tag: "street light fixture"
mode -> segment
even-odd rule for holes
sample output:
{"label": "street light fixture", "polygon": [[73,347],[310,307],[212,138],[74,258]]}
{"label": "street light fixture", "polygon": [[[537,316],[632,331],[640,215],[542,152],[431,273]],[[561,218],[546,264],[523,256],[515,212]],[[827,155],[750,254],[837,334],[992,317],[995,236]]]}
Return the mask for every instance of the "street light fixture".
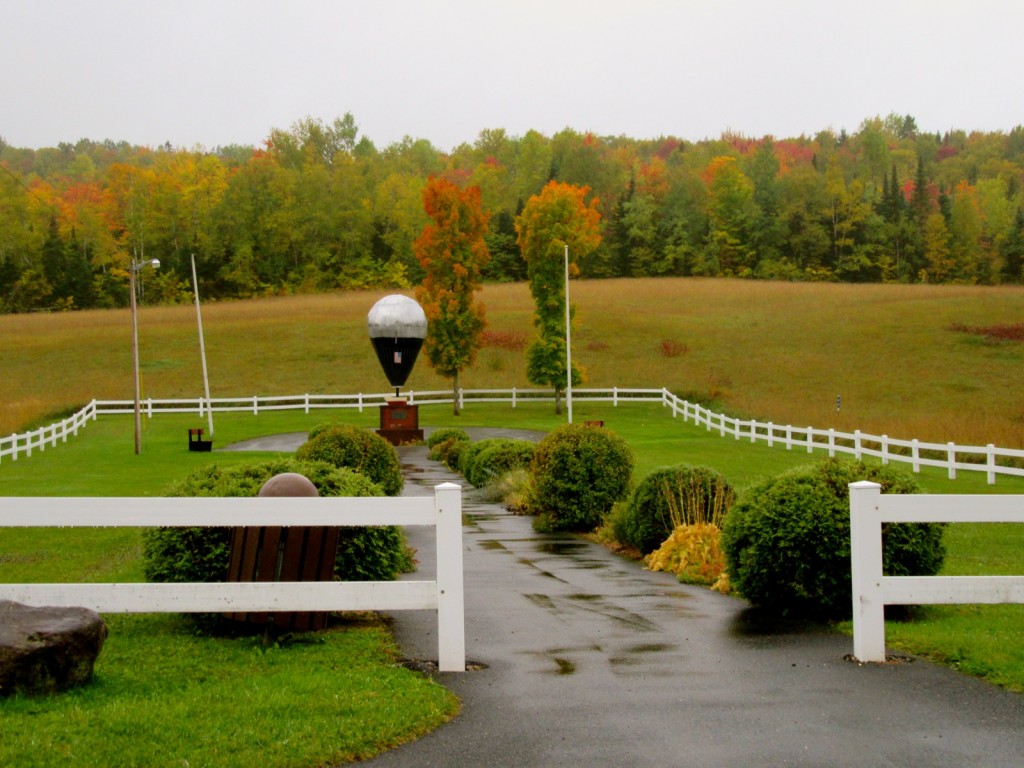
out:
{"label": "street light fixture", "polygon": [[140,378],[136,289],[136,273],[145,267],[150,266],[158,269],[161,263],[156,258],[141,262],[133,262],[129,270],[130,284],[130,301],[133,329],[133,361],[134,383],[134,424],[135,454],[139,455],[141,451],[141,423],[140,400]]}

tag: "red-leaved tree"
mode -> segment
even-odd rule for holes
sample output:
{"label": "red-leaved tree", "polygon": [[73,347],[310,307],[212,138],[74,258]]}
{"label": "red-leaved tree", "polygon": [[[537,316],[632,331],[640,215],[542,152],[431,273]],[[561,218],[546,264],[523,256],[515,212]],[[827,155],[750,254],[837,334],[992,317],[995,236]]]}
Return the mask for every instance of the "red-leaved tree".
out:
{"label": "red-leaved tree", "polygon": [[424,209],[433,223],[426,225],[414,244],[414,252],[425,272],[423,282],[416,290],[416,297],[423,307],[428,320],[428,329],[424,347],[429,363],[438,373],[453,380],[454,414],[460,414],[458,393],[460,371],[474,362],[486,323],[484,306],[475,299],[475,293],[481,289],[481,272],[491,258],[484,238],[490,215],[482,209],[480,188],[474,186],[462,188],[443,178],[436,177],[429,180],[423,192]]}

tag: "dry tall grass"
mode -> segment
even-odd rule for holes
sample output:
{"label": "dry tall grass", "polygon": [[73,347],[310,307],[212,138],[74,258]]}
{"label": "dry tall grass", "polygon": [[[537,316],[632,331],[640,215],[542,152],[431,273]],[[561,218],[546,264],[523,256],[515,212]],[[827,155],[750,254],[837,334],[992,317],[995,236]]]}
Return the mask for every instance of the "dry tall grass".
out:
{"label": "dry tall grass", "polygon": [[[667,387],[676,393],[715,400],[728,412],[783,424],[852,430],[937,442],[1024,447],[1024,396],[1018,387],[1024,348],[1019,342],[993,340],[951,330],[955,324],[974,327],[1020,322],[1024,316],[1024,289],[941,286],[798,284],[712,279],[640,279],[574,282],[572,292],[577,311],[572,358],[587,370],[587,385]],[[205,305],[203,316],[213,397],[389,391],[365,332],[366,313],[384,291],[294,297]],[[0,433],[8,433],[45,414],[97,398],[131,397],[130,316],[124,310],[0,317],[0,373],[5,381]],[[141,309],[140,336],[144,396],[198,398],[203,389],[193,306]],[[532,338],[532,302],[526,285],[488,285],[483,294],[491,329],[500,336]],[[462,376],[467,388],[527,386],[524,353],[500,344],[481,350],[476,365]],[[420,360],[407,385],[410,390],[446,389],[451,385]],[[670,357],[662,353],[665,339],[684,352]]]}

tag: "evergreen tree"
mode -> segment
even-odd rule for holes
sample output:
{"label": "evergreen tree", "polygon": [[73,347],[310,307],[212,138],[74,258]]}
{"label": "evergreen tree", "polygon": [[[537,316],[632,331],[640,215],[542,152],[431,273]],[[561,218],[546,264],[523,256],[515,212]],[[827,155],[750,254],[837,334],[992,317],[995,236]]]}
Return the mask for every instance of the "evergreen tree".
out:
{"label": "evergreen tree", "polygon": [[1000,251],[1003,261],[1001,272],[1002,279],[1006,282],[1019,283],[1024,282],[1024,211],[1018,208],[1012,229],[1001,245]]}
{"label": "evergreen tree", "polygon": [[74,301],[74,307],[81,309],[86,309],[94,307],[96,302],[94,288],[90,254],[91,249],[87,242],[79,242],[76,231],[72,229],[71,236],[67,244],[65,256],[65,263],[67,272],[66,283],[68,294]]}
{"label": "evergreen tree", "polygon": [[72,295],[68,280],[66,257],[66,247],[59,233],[56,218],[51,216],[46,237],[43,243],[41,258],[42,273],[50,287],[53,299],[64,300]]}

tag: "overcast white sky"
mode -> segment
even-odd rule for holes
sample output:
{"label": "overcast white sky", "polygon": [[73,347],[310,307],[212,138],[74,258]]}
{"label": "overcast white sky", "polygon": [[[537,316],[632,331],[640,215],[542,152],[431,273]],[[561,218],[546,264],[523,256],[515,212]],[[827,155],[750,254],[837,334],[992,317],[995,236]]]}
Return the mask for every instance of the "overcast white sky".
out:
{"label": "overcast white sky", "polygon": [[730,130],[754,137],[811,135],[825,128],[854,132],[865,118],[894,112],[914,115],[921,130],[1008,130],[1024,121],[1024,0],[623,0],[436,0],[432,2],[289,0],[0,0],[0,137],[17,147],[43,147],[85,138],[182,147],[262,143],[272,128],[287,128],[307,115],[328,122],[351,111],[363,134],[381,148],[407,135],[428,140],[443,151],[474,140],[484,128],[504,128],[513,136],[535,129],[549,136],[564,128],[644,138],[672,135],[697,141]]}

